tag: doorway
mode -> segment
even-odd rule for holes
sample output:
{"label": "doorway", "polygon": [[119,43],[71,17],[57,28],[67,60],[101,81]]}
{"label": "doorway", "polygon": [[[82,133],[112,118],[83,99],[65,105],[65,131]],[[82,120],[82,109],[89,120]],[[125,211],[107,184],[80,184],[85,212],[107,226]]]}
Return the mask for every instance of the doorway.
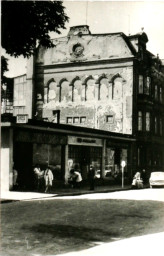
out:
{"label": "doorway", "polygon": [[14,160],[14,164],[15,168],[18,172],[18,186],[19,190],[24,191],[32,191],[34,186],[33,167],[32,157],[33,153],[33,144],[24,142],[16,142],[14,145],[14,151],[13,149],[14,154],[13,158]]}

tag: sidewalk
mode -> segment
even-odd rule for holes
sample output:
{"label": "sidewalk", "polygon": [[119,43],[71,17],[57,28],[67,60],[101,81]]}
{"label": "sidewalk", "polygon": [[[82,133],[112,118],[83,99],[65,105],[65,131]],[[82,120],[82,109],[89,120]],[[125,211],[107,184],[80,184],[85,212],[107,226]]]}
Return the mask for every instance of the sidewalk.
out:
{"label": "sidewalk", "polygon": [[1,192],[1,203],[6,203],[15,201],[26,200],[44,199],[52,197],[66,196],[81,195],[86,194],[101,193],[105,193],[118,191],[122,191],[131,189],[131,185],[125,185],[122,189],[122,186],[120,185],[104,185],[106,186],[100,185],[102,186],[97,186],[96,185],[95,190],[91,191],[88,187],[83,187],[79,189],[75,189],[67,187],[63,188],[54,189],[52,192],[53,193],[47,193],[29,192],[9,191]]}

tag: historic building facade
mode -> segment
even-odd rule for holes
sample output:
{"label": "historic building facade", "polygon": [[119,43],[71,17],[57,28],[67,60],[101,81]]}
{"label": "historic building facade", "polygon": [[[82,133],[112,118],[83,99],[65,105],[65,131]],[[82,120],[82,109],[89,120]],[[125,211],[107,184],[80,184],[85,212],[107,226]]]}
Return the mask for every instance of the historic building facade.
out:
{"label": "historic building facade", "polygon": [[[164,74],[162,70],[162,64],[158,56],[156,57],[146,49],[146,44],[148,40],[146,33],[142,32],[131,36],[127,36],[122,33],[104,34],[91,34],[88,26],[79,26],[70,28],[68,36],[54,40],[55,47],[51,49],[47,50],[40,48],[36,59],[35,68],[36,110],[37,118],[47,121],[92,128],[123,134],[132,135],[136,137],[136,143],[133,148],[133,162],[137,169],[145,168],[150,171],[162,168],[164,156],[164,124],[164,113],[163,109],[164,105]],[[110,154],[116,154],[117,148],[110,147]]]}
{"label": "historic building facade", "polygon": [[[67,179],[69,169],[76,166],[82,173],[83,179],[87,178],[88,165],[92,163],[103,178],[117,171],[121,172],[121,163],[123,159],[126,163],[125,173],[130,179],[136,170],[146,169],[147,175],[154,170],[163,170],[164,164],[164,73],[160,59],[148,51],[146,47],[148,40],[147,35],[143,32],[130,36],[121,33],[103,34],[91,34],[88,26],[71,27],[67,36],[53,40],[55,46],[50,49],[38,48],[35,58],[30,59],[27,66],[26,81],[17,79],[15,85],[22,81],[28,93],[24,94],[25,102],[22,114],[28,114],[29,118],[45,121],[40,125],[48,127],[44,129],[45,135],[29,136],[25,135],[14,137],[13,148],[23,148],[22,143],[28,142],[34,144],[29,152],[33,152],[31,165],[37,162],[43,165],[48,163],[60,170],[62,175]],[[64,144],[57,145],[57,140],[45,139],[50,128],[50,122],[60,126],[50,130],[54,135],[63,132]],[[18,97],[16,106],[14,102],[14,115],[20,114],[18,106],[20,102]],[[21,86],[17,85],[14,90],[14,95],[22,95],[15,90]],[[75,133],[73,126],[77,129]]]}

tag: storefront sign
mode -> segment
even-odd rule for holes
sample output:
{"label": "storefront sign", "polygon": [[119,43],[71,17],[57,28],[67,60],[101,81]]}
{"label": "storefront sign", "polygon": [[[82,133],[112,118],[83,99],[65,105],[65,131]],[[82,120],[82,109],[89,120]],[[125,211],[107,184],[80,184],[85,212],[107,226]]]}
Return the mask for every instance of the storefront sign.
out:
{"label": "storefront sign", "polygon": [[23,142],[36,143],[48,144],[63,145],[67,144],[67,140],[66,136],[62,136],[50,134],[44,133],[40,133],[28,131],[17,131],[15,135],[15,141]]}
{"label": "storefront sign", "polygon": [[27,123],[28,121],[28,115],[27,114],[25,115],[21,114],[23,115],[17,115],[16,120],[17,123]]}
{"label": "storefront sign", "polygon": [[101,146],[103,145],[102,140],[103,139],[89,138],[81,137],[77,137],[69,136],[68,139],[68,144],[71,145],[83,145],[88,146],[86,145],[91,146]]}

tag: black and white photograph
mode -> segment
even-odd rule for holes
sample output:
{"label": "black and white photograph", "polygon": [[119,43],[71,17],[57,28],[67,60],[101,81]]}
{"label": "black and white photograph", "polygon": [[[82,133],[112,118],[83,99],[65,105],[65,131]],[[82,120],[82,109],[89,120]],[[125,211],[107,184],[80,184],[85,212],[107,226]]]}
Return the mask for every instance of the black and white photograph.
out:
{"label": "black and white photograph", "polygon": [[164,231],[164,36],[164,1],[145,1],[75,0],[15,1],[1,0],[1,99],[0,198],[0,256],[116,256],[161,255],[163,251]]}

